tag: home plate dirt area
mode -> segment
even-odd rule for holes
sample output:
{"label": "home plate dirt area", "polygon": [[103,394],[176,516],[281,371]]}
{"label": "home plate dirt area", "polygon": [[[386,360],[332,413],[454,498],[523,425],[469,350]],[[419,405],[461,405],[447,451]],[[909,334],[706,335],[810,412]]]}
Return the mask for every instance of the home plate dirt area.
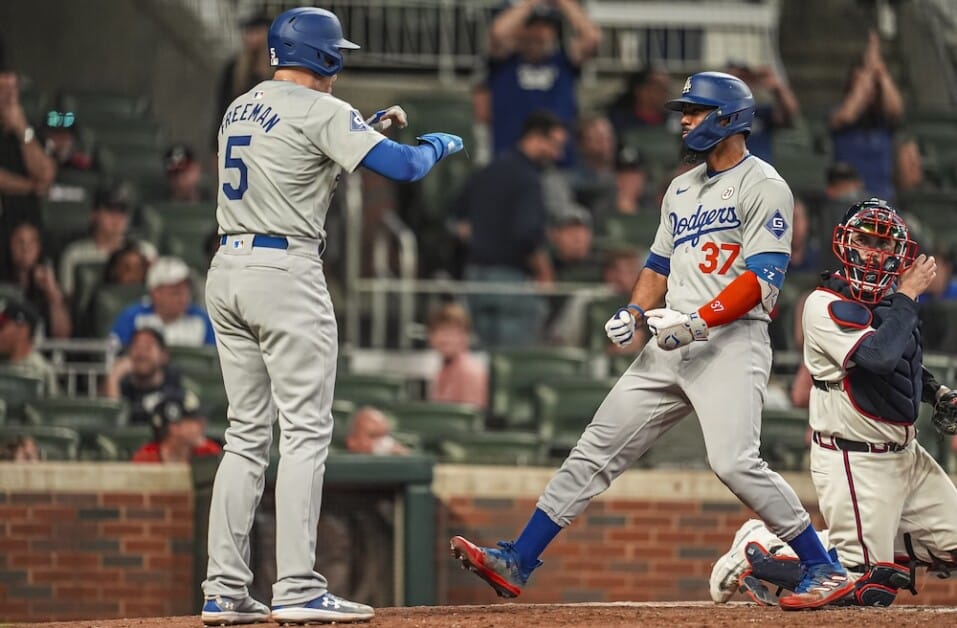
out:
{"label": "home plate dirt area", "polygon": [[[759,607],[741,602],[718,606],[704,602],[664,602],[659,603],[610,603],[551,605],[502,604],[486,606],[455,606],[390,608],[378,609],[376,618],[365,625],[379,627],[424,628],[484,628],[514,626],[525,628],[536,627],[596,627],[703,626],[729,627],[750,626],[802,627],[813,626],[847,626],[852,625],[908,627],[957,626],[957,607],[915,606],[896,606],[890,609],[860,608],[832,609],[803,612],[784,612],[777,608]],[[0,627],[63,628],[199,628],[202,624],[197,616],[18,624],[7,624],[0,621]]]}

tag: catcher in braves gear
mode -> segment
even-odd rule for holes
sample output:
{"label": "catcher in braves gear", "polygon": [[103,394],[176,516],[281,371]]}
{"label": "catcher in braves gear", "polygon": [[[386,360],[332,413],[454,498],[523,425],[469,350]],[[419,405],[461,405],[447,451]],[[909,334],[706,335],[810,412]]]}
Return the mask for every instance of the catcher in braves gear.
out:
{"label": "catcher in braves gear", "polygon": [[769,375],[771,355],[767,324],[789,260],[793,198],[787,184],[770,165],[747,153],[746,141],[754,114],[754,99],[745,83],[725,73],[705,72],[689,76],[681,96],[667,105],[681,114],[685,159],[698,165],[673,180],[662,201],[661,221],[647,262],[634,287],[629,304],[614,314],[605,326],[609,338],[623,347],[631,341],[638,325],[646,322],[657,338],[649,342],[607,396],[564,463],[546,487],[525,529],[515,541],[501,541],[498,548],[479,547],[461,536],[451,539],[452,554],[505,597],[517,597],[550,541],[674,425],[694,410],[702,429],[710,465],[721,481],[770,525],[800,555],[801,579],[794,599],[782,598],[781,607],[793,609],[815,608],[845,595],[852,587],[843,568],[826,553],[793,489],[759,457],[761,407]]}
{"label": "catcher in braves gear", "polygon": [[[270,26],[267,43],[275,75],[236,98],[224,114],[218,135],[220,188],[217,205],[220,244],[207,275],[206,300],[212,321],[229,405],[224,454],[216,474],[210,508],[207,575],[202,620],[209,625],[256,623],[269,620],[285,624],[367,621],[376,615],[371,607],[333,595],[324,576],[314,566],[325,466],[333,431],[332,406],[338,349],[336,320],[323,269],[326,213],[343,170],[351,172],[361,166],[393,180],[410,181],[424,177],[437,162],[463,149],[460,137],[441,132],[422,134],[416,147],[394,142],[378,132],[390,125],[404,126],[407,117],[400,107],[385,108],[367,120],[350,104],[332,95],[334,83],[345,65],[345,52],[359,47],[345,38],[338,17],[326,10],[306,6],[281,13]],[[250,532],[263,489],[276,420],[280,426],[279,461],[276,482],[276,572],[270,609],[250,596]]]}
{"label": "catcher in braves gear", "polygon": [[[822,513],[828,525],[828,541],[856,580],[853,593],[840,602],[845,604],[889,606],[900,588],[912,588],[914,567],[921,566],[943,574],[957,568],[957,489],[943,469],[917,441],[915,424],[921,400],[934,405],[933,425],[945,435],[957,432],[957,394],[939,383],[923,365],[916,300],[936,274],[935,258],[917,254],[904,220],[884,200],[872,199],[853,205],[834,231],[833,248],[844,269],[839,273],[826,273],[820,286],[807,299],[803,315],[805,362],[814,380],[809,409],[812,436],[811,473]],[[734,573],[746,559],[751,571],[740,582],[755,598],[754,576],[783,588],[794,588],[794,567],[771,547],[781,545],[780,541],[752,537],[755,532],[743,532],[728,555],[717,562],[711,590],[716,600],[734,590]]]}

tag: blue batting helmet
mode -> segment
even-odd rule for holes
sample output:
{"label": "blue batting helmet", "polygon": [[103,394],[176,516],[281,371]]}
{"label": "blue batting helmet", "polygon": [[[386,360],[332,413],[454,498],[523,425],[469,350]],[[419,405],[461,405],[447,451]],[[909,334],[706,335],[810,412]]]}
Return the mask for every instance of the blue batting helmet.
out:
{"label": "blue batting helmet", "polygon": [[270,55],[270,65],[280,67],[302,67],[323,76],[331,76],[340,72],[344,62],[341,50],[353,50],[361,47],[345,39],[340,22],[335,14],[327,10],[309,7],[286,10],[273,21],[268,34],[268,44]]}
{"label": "blue batting helmet", "polygon": [[[685,105],[696,105],[714,108],[697,127],[690,131],[684,139],[685,145],[692,150],[702,152],[709,150],[726,137],[739,133],[749,134],[754,114],[754,100],[751,90],[743,81],[729,74],[718,72],[701,72],[690,76],[686,81],[680,98],[669,101],[665,106],[670,110],[681,111]],[[726,120],[726,126],[720,124]]]}

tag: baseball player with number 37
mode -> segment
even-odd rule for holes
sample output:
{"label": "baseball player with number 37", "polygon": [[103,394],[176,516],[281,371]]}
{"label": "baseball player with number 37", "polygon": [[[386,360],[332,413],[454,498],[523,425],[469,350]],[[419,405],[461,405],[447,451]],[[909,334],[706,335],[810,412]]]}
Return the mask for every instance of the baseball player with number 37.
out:
{"label": "baseball player with number 37", "polygon": [[[343,51],[359,47],[344,38],[339,20],[329,11],[311,7],[288,10],[274,19],[267,38],[275,76],[239,96],[226,111],[219,132],[219,192],[217,216],[221,241],[208,273],[206,298],[215,333],[229,407],[224,456],[216,474],[210,512],[207,574],[202,619],[206,624],[340,622],[365,621],[375,616],[372,607],[339,598],[328,591],[326,579],[315,570],[317,530],[325,465],[333,430],[331,409],[337,360],[337,325],[323,273],[324,220],[342,170],[353,171],[360,165],[394,180],[409,181],[421,178],[440,160],[464,148],[460,137],[443,133],[423,134],[417,147],[394,143],[369,125],[406,124],[405,115],[398,106],[383,110],[367,121],[347,103],[332,96],[332,87],[344,63]],[[249,533],[262,492],[276,418],[281,429],[276,487],[276,567],[271,610],[248,595],[251,582]]]}
{"label": "baseball player with number 37", "polygon": [[529,522],[517,540],[500,542],[498,548],[482,548],[459,536],[451,540],[453,554],[504,597],[517,597],[549,542],[622,472],[632,466],[661,436],[694,409],[703,431],[709,464],[720,480],[792,547],[801,560],[802,579],[794,595],[780,599],[783,609],[816,608],[844,595],[852,588],[844,569],[827,554],[792,488],[759,457],[762,402],[770,373],[771,353],[767,324],[789,261],[793,199],[788,185],[770,165],[747,153],[746,143],[755,111],[751,90],[740,80],[724,73],[706,72],[689,76],[681,97],[668,103],[669,108],[680,112],[685,160],[698,165],[672,181],[662,201],[661,220],[648,260],[634,287],[630,304],[617,312],[605,326],[610,339],[623,347],[633,339],[637,326],[646,322],[655,337],[616,383],[560,469],[546,487]]}

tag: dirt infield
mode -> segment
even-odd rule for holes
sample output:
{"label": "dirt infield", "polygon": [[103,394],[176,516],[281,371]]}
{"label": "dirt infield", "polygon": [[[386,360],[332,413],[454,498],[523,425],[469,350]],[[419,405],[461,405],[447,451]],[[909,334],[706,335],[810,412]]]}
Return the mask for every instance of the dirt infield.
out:
{"label": "dirt infield", "polygon": [[[889,609],[838,609],[799,613],[788,613],[775,608],[762,608],[742,603],[718,606],[708,603],[673,603],[647,603],[536,605],[509,604],[490,606],[465,606],[390,608],[378,609],[376,618],[368,626],[407,628],[483,628],[514,626],[576,627],[696,626],[736,627],[741,625],[787,627],[862,625],[873,626],[918,627],[957,625],[957,607],[900,606]],[[38,628],[195,628],[201,626],[198,616],[186,617],[97,620],[35,624],[0,624],[4,628],[11,626]]]}

